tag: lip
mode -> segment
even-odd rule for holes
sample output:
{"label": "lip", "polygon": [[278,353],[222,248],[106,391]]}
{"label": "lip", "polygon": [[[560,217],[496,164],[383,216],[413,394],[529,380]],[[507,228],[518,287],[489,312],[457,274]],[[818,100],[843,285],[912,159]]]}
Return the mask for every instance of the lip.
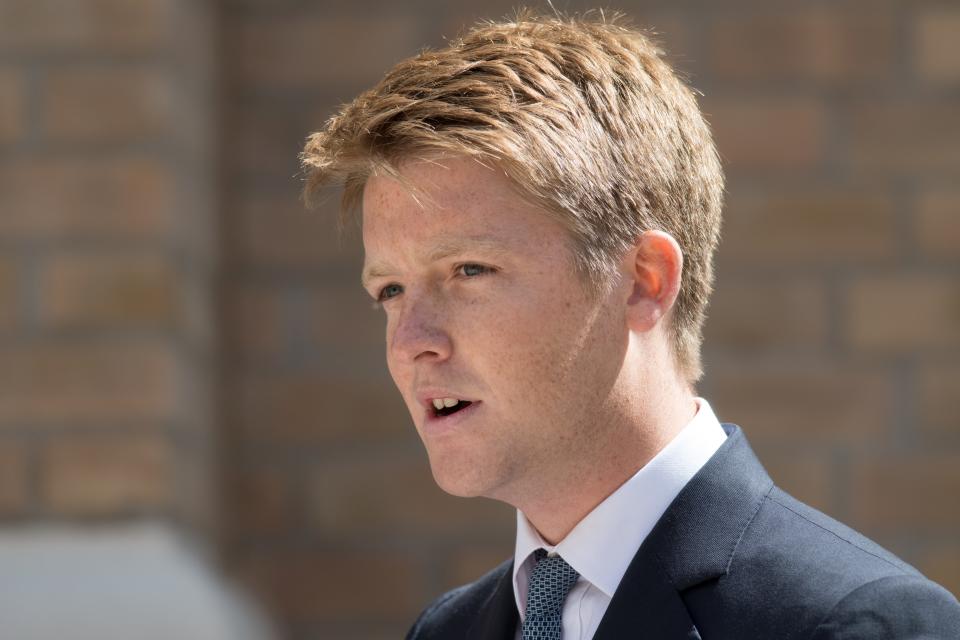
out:
{"label": "lip", "polygon": [[431,408],[427,408],[425,412],[424,427],[425,434],[438,435],[451,431],[473,416],[480,408],[482,401],[471,401],[470,405],[448,416],[441,416],[434,413]]}
{"label": "lip", "polygon": [[438,388],[421,388],[416,392],[415,396],[420,405],[429,413],[433,406],[432,399],[437,398],[454,398],[471,402],[478,402],[479,400],[462,395],[455,391]]}

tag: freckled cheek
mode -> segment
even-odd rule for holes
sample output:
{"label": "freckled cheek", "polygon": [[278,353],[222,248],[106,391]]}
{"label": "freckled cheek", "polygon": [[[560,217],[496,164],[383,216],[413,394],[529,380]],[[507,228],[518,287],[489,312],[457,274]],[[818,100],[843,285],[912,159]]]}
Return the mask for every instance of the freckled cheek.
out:
{"label": "freckled cheek", "polygon": [[401,391],[406,389],[405,381],[409,374],[410,368],[402,365],[402,359],[392,346],[394,338],[394,330],[391,322],[388,318],[385,333],[385,351],[387,368],[393,380]]}
{"label": "freckled cheek", "polygon": [[563,328],[551,320],[550,314],[536,313],[525,313],[519,309],[511,313],[500,313],[486,325],[476,329],[475,349],[482,355],[495,379],[500,380],[511,395],[542,394],[544,389],[557,381],[556,374],[565,357]]}

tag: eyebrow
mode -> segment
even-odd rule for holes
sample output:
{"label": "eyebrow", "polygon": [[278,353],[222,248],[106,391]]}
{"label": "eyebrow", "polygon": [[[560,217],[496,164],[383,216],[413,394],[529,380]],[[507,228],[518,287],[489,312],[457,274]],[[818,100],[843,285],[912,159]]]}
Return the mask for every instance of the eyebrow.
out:
{"label": "eyebrow", "polygon": [[[507,245],[502,241],[489,236],[468,236],[463,238],[448,239],[434,245],[427,254],[426,262],[430,263],[471,251],[481,251],[501,255],[507,253]],[[364,266],[361,277],[361,283],[365,289],[373,278],[391,275],[392,269],[389,265],[379,262],[374,262]]]}

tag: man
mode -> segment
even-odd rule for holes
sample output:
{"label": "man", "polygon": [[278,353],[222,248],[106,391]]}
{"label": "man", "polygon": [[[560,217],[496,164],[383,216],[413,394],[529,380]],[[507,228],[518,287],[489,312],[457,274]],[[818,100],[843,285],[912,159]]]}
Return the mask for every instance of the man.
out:
{"label": "man", "polygon": [[787,495],[771,482],[736,425],[719,423],[707,401],[693,392],[702,371],[699,353],[704,312],[713,282],[712,256],[718,241],[723,178],[715,147],[692,94],[642,34],[605,20],[522,17],[512,22],[482,25],[447,47],[403,61],[310,138],[302,158],[309,173],[308,194],[330,181],[345,184],[344,209],[363,203],[364,286],[386,313],[387,364],[423,440],[437,484],[454,495],[495,497],[518,508],[516,555],[480,579],[441,597],[425,610],[408,635],[416,639],[511,638],[960,638],[960,606],[951,595],[885,550]]}

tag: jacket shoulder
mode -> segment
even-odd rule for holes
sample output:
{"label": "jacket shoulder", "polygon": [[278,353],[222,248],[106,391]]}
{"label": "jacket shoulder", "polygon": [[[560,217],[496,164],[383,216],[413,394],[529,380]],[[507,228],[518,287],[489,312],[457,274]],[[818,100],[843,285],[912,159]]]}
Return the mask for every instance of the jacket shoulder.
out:
{"label": "jacket shoulder", "polygon": [[895,575],[868,582],[849,593],[829,612],[815,630],[811,640],[866,640],[876,638],[907,639],[960,639],[960,604],[947,590],[921,576]]}
{"label": "jacket shoulder", "polygon": [[[816,639],[876,637],[868,635],[830,635],[832,621],[840,623],[858,615],[882,621],[889,617],[905,620],[929,619],[933,627],[951,618],[956,601],[947,591],[925,578],[913,567],[879,545],[847,526],[794,498],[776,486],[764,498],[754,518],[743,532],[729,561],[726,574],[714,585],[695,587],[689,595],[698,610],[706,614],[702,619],[707,638],[712,626],[716,637],[761,637],[778,629],[779,637],[799,640],[813,637],[816,629]],[[906,590],[910,597],[898,598]],[[940,604],[931,608],[924,602]]]}
{"label": "jacket shoulder", "polygon": [[904,574],[921,576],[920,572],[894,554],[848,526],[798,500],[775,485],[768,497],[771,520],[780,523],[784,530],[789,530],[792,536],[804,541],[818,543],[814,550],[819,560],[826,555],[844,564],[853,571],[853,577],[864,582],[891,574]]}
{"label": "jacket shoulder", "polygon": [[431,603],[420,615],[406,636],[407,640],[438,640],[448,638],[462,639],[468,630],[476,621],[477,616],[485,604],[492,596],[499,582],[512,567],[513,560],[509,559],[475,581],[447,592]]}

